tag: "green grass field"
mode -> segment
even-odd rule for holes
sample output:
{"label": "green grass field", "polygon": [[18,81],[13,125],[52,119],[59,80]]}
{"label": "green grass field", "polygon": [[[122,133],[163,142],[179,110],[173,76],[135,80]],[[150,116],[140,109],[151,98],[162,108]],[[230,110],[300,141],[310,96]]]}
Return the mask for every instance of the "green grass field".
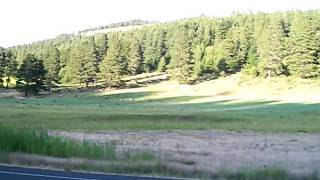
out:
{"label": "green grass field", "polygon": [[17,99],[12,97],[0,98],[0,122],[3,124],[18,127],[33,127],[46,129],[65,130],[170,130],[177,129],[186,130],[217,129],[241,131],[244,130],[259,131],[282,132],[320,132],[320,103],[309,104],[303,103],[288,103],[262,100],[252,101],[239,101],[233,100],[202,102],[197,102],[191,103],[195,100],[205,98],[201,96],[186,96],[155,98],[158,92],[154,91],[146,92],[131,92],[111,94],[106,95],[95,93],[72,93],[61,96],[53,96],[40,98]]}

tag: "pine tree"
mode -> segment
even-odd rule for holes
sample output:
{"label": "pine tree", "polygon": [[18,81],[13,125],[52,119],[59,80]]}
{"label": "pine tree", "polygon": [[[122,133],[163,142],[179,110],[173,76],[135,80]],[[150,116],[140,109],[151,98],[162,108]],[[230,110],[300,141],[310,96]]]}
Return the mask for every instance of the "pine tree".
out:
{"label": "pine tree", "polygon": [[96,64],[99,64],[104,58],[107,52],[108,46],[108,38],[107,34],[99,34],[94,38],[97,52],[97,57],[98,63]]}
{"label": "pine tree", "polygon": [[17,69],[18,64],[17,63],[13,54],[10,50],[7,50],[6,54],[6,58],[5,62],[6,62],[4,66],[4,77],[6,77],[5,79],[6,85],[7,90],[9,87],[9,83],[10,85],[11,78],[16,76],[18,70]]}
{"label": "pine tree", "polygon": [[34,55],[28,54],[26,58],[26,59],[23,60],[23,62],[20,67],[17,74],[17,84],[16,89],[24,91],[26,97],[30,94],[28,93],[33,93],[37,96],[41,89],[45,89],[45,88],[44,84],[46,71],[43,64],[42,60],[37,59]]}
{"label": "pine tree", "polygon": [[162,56],[164,57],[161,57],[160,61],[159,61],[157,70],[160,72],[165,72],[166,70],[167,62],[166,57]]}
{"label": "pine tree", "polygon": [[250,47],[252,43],[253,29],[253,19],[249,17],[245,16],[242,23],[238,29],[239,33],[238,37],[239,43],[239,48],[238,57],[241,68],[246,64]]}
{"label": "pine tree", "polygon": [[171,77],[181,83],[189,83],[191,80],[193,65],[192,52],[190,39],[188,36],[187,30],[188,29],[184,28],[179,31],[177,31],[174,37],[175,42],[172,48],[171,55],[171,60],[169,65],[170,69],[170,73]]}
{"label": "pine tree", "polygon": [[79,44],[78,43],[72,51],[71,56],[70,58],[72,63],[70,65],[69,63],[70,70],[74,75],[73,77],[74,81],[80,83],[81,86],[81,84],[85,84],[85,87],[88,87],[89,83],[93,83],[96,79],[97,72],[96,67],[96,55],[94,47],[90,43],[88,40],[82,40]]}
{"label": "pine tree", "polygon": [[72,51],[72,45],[70,44],[64,44],[59,47],[60,60],[60,64],[61,68],[59,74],[60,79],[61,83],[70,83],[74,79],[71,74],[73,73],[72,68],[72,67],[68,65],[73,63],[69,62],[73,59],[70,58]]}
{"label": "pine tree", "polygon": [[[4,48],[0,47],[0,77],[1,81],[4,74],[4,70],[6,63],[6,50]],[[0,84],[1,86],[2,82],[0,82]]]}
{"label": "pine tree", "polygon": [[236,32],[233,28],[229,32],[227,37],[218,45],[217,50],[217,56],[219,64],[219,70],[228,73],[232,73],[236,72],[240,70],[241,66],[240,60],[238,56],[239,48],[240,44],[238,40],[235,38]]}
{"label": "pine tree", "polygon": [[59,73],[61,68],[60,63],[60,55],[59,51],[55,46],[51,45],[47,50],[45,54],[45,58],[44,65],[47,72],[46,76],[46,80],[47,88],[50,94],[52,87],[53,87],[60,83],[59,80]]}
{"label": "pine tree", "polygon": [[249,49],[248,51],[246,63],[244,66],[244,69],[243,67],[242,72],[248,75],[255,77],[258,75],[258,64],[257,66],[258,61],[257,48],[255,44],[252,44]]}
{"label": "pine tree", "polygon": [[11,79],[11,77],[16,75],[17,71],[17,62],[16,62],[13,54],[10,50],[6,50],[6,49],[0,47],[0,86],[3,86],[3,79],[1,78],[5,78],[6,89],[7,87],[8,89]]}
{"label": "pine tree", "polygon": [[258,66],[260,74],[264,76],[264,77],[277,76],[285,73],[285,70],[282,63],[284,56],[284,30],[282,24],[282,20],[279,18],[273,18],[270,23],[268,27],[264,31],[261,37],[264,43],[261,49]]}
{"label": "pine tree", "polygon": [[146,72],[150,72],[155,69],[154,65],[156,60],[156,49],[154,43],[154,37],[153,39],[154,33],[152,32],[148,32],[144,43],[144,63]]}
{"label": "pine tree", "polygon": [[103,60],[100,66],[100,76],[99,76],[102,81],[104,85],[111,87],[118,87],[122,85],[123,84],[122,79],[122,75],[123,77],[126,67],[126,59],[125,57],[123,45],[122,46],[121,40],[118,34],[115,34],[110,41],[110,46],[106,56]]}
{"label": "pine tree", "polygon": [[132,43],[131,42],[130,53],[130,57],[128,67],[128,69],[131,75],[134,75],[142,73],[144,71],[143,66],[143,50],[141,45],[139,41],[135,39],[134,39]]}
{"label": "pine tree", "polygon": [[220,57],[218,48],[215,46],[209,46],[205,48],[203,59],[204,63],[204,72],[209,73],[215,73],[217,74],[221,72],[219,71],[225,70],[225,67],[222,67],[218,65],[224,62],[221,61],[223,61]]}
{"label": "pine tree", "polygon": [[[101,58],[100,55],[101,55],[97,48],[96,42],[94,37],[90,37],[92,38],[89,38],[87,48],[88,46],[89,50],[90,58],[94,66],[93,81],[91,82],[96,83],[97,81],[97,75],[99,72],[99,64],[100,64],[102,59],[99,58]],[[103,57],[103,54],[102,55]]]}
{"label": "pine tree", "polygon": [[156,49],[157,49],[156,53],[155,66],[158,64],[161,58],[166,56],[167,52],[166,41],[166,31],[162,30],[161,29],[158,36],[157,34],[158,40],[157,38]]}
{"label": "pine tree", "polygon": [[147,72],[150,72],[156,69],[161,58],[165,56],[167,52],[166,39],[166,32],[162,29],[151,31],[145,42],[144,54],[145,60],[144,65],[145,63],[145,68]]}
{"label": "pine tree", "polygon": [[291,25],[291,29],[289,34],[288,47],[287,57],[285,58],[284,62],[290,74],[304,78],[316,77],[320,75],[319,67],[319,63],[317,61],[317,52],[319,48],[317,45],[317,40],[315,37],[316,33],[312,19],[306,15],[301,13],[297,13],[294,17]]}
{"label": "pine tree", "polygon": [[214,30],[208,25],[206,26],[205,27],[204,31],[204,35],[203,44],[206,46],[210,46],[214,45],[215,37]]}
{"label": "pine tree", "polygon": [[204,72],[204,61],[203,63],[204,59],[205,51],[205,47],[202,43],[202,45],[197,45],[193,53],[194,55],[194,62],[195,62],[193,71],[195,76],[198,77]]}

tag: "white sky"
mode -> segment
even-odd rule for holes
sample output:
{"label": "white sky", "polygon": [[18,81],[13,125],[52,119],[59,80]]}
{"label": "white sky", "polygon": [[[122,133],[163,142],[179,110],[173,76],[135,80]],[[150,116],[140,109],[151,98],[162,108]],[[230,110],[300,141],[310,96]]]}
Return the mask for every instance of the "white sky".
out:
{"label": "white sky", "polygon": [[54,37],[63,33],[69,33],[86,28],[109,24],[110,23],[135,19],[162,21],[169,21],[187,17],[199,16],[203,14],[210,16],[222,16],[229,15],[232,11],[241,12],[246,12],[250,11],[255,12],[259,11],[268,12],[300,9],[298,10],[320,9],[320,0],[0,0],[0,46],[6,47]]}

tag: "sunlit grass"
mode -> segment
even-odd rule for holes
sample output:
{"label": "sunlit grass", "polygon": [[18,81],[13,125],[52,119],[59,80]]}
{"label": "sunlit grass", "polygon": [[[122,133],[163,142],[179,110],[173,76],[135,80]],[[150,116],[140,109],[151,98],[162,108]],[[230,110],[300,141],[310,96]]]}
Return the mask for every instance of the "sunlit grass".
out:
{"label": "sunlit grass", "polygon": [[113,90],[107,89],[101,92],[93,92],[81,93],[77,90],[53,95],[46,97],[16,98],[12,97],[0,98],[0,122],[17,127],[33,127],[46,129],[67,130],[160,130],[177,129],[186,130],[219,129],[240,131],[245,130],[279,132],[320,132],[320,103],[316,82],[307,80],[293,80],[288,78],[250,79],[237,75],[193,85],[180,85],[173,82],[166,82],[158,83],[141,88]]}
{"label": "sunlit grass", "polygon": [[62,96],[52,96],[44,98],[14,99],[16,98],[0,98],[0,122],[17,127],[32,127],[48,129],[75,130],[138,130],[197,129],[220,129],[241,131],[242,130],[284,132],[320,132],[320,104],[290,103],[286,103],[274,101],[243,101],[231,100],[196,103],[178,103],[201,98],[194,96],[187,96],[167,98],[143,99],[151,95],[155,92],[133,92],[131,93],[125,93],[105,95],[97,95],[92,93],[82,94],[69,94]]}

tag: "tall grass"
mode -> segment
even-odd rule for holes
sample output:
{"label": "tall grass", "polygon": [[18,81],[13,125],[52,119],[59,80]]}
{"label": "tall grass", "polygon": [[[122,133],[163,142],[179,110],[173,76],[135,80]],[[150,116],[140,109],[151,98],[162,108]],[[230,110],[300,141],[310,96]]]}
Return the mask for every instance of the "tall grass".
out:
{"label": "tall grass", "polygon": [[21,128],[15,128],[3,126],[0,126],[0,151],[5,152],[13,152],[35,154],[57,157],[68,158],[74,157],[81,158],[95,159],[114,160],[116,159],[116,151],[114,145],[99,145],[93,142],[88,141],[84,141],[80,142],[60,137],[56,137],[49,135],[48,131],[31,129]]}

